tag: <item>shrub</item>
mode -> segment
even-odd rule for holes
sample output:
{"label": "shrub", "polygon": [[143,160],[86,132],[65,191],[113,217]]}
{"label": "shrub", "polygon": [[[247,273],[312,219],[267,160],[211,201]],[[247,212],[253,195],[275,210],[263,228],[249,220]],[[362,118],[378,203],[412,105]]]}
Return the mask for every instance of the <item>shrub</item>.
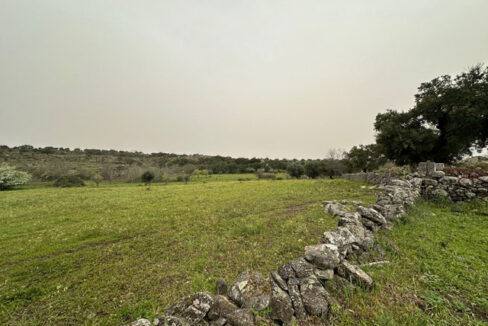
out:
{"label": "shrub", "polygon": [[190,181],[191,177],[190,174],[185,174],[183,178],[184,178],[185,184],[186,184]]}
{"label": "shrub", "polygon": [[31,175],[27,172],[15,170],[15,168],[11,166],[7,165],[0,165],[0,190],[10,189],[16,186],[25,184],[31,179]]}
{"label": "shrub", "polygon": [[78,187],[85,186],[85,184],[83,180],[77,176],[73,175],[67,175],[69,176],[64,176],[57,178],[53,184],[53,186],[58,187],[64,187],[62,188],[69,187]]}
{"label": "shrub", "polygon": [[291,177],[298,178],[299,178],[304,174],[304,170],[303,166],[299,163],[295,162],[291,163],[287,166],[287,171]]}
{"label": "shrub", "polygon": [[143,173],[141,177],[142,180],[148,188],[148,190],[155,176],[153,172],[149,171],[147,171]]}
{"label": "shrub", "polygon": [[93,175],[91,179],[95,182],[96,186],[98,187],[101,181],[103,181],[103,177],[99,174],[97,173]]}
{"label": "shrub", "polygon": [[305,174],[310,178],[316,178],[321,175],[322,170],[321,172],[322,167],[320,163],[321,162],[315,161],[307,161],[304,166]]}

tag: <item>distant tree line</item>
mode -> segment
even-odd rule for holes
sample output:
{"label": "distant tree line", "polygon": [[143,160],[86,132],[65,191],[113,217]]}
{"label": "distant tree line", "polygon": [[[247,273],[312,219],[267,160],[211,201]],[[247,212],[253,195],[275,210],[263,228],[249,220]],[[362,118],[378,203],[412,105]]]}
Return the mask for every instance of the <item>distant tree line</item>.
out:
{"label": "distant tree line", "polygon": [[91,180],[98,185],[102,180],[106,182],[120,181],[131,182],[140,182],[142,174],[149,172],[154,175],[153,182],[183,181],[188,182],[190,177],[195,178],[217,174],[255,173],[260,178],[271,178],[274,173],[287,172],[292,176],[298,178],[306,176],[310,178],[339,176],[343,173],[352,171],[352,165],[347,163],[346,155],[343,150],[330,150],[327,159],[317,160],[299,160],[259,158],[237,158],[196,154],[191,155],[183,154],[130,152],[126,151],[90,149],[75,149],[51,147],[42,147],[38,148],[28,145],[10,147],[3,145],[0,149],[0,162],[6,162],[15,166],[19,169],[30,173],[35,181],[53,181],[68,175],[73,175],[83,180]]}

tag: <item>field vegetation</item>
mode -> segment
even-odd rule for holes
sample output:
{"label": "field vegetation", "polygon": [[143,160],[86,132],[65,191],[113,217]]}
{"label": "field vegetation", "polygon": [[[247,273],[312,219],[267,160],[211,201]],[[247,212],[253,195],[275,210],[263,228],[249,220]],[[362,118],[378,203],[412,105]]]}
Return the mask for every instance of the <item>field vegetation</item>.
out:
{"label": "field vegetation", "polygon": [[337,225],[336,219],[323,213],[321,202],[328,199],[362,200],[367,203],[374,202],[375,196],[371,190],[361,189],[357,183],[341,179],[327,180],[256,180],[256,174],[243,175],[215,175],[201,181],[194,180],[188,183],[154,184],[148,192],[142,184],[103,184],[98,187],[93,183],[77,188],[52,188],[39,184],[0,193],[0,324],[39,325],[67,324],[72,325],[85,324],[117,325],[144,316],[150,318],[181,296],[199,290],[213,290],[216,278],[223,277],[230,281],[243,271],[250,269],[267,273],[283,263],[302,254],[305,245],[319,241],[322,232]]}

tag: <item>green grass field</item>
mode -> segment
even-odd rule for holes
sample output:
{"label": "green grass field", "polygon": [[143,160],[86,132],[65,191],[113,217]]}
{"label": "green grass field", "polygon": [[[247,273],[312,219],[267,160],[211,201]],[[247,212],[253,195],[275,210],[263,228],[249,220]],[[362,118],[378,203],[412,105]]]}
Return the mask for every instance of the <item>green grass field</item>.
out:
{"label": "green grass field", "polygon": [[[360,189],[359,184],[344,180],[331,180],[233,181],[226,177],[215,176],[203,182],[156,184],[147,192],[144,187],[132,184],[103,185],[99,188],[91,187],[62,189],[40,186],[0,193],[0,324],[31,325],[64,325],[95,324],[118,325],[142,316],[150,318],[163,310],[166,306],[182,296],[198,290],[213,290],[215,279],[222,276],[230,281],[247,268],[267,273],[292,258],[303,255],[303,246],[320,241],[322,231],[336,226],[336,220],[322,212],[321,201],[329,199],[347,199],[371,202],[376,198],[370,190]],[[247,176],[232,176],[235,180]]]}
{"label": "green grass field", "polygon": [[[375,194],[354,182],[345,180],[329,180],[235,181],[239,179],[252,179],[253,175],[238,175],[195,180],[186,185],[181,183],[155,184],[150,191],[137,184],[105,184],[98,188],[92,187],[60,189],[35,184],[19,190],[0,192],[0,325],[119,325],[143,316],[151,318],[181,296],[199,290],[213,291],[216,278],[223,276],[230,281],[247,268],[267,273],[287,261],[303,254],[303,246],[319,241],[323,230],[336,227],[336,219],[324,214],[320,202],[329,199],[362,200],[369,204],[375,200]],[[378,241],[384,252],[384,257],[373,251],[368,260],[388,259],[391,264],[364,268],[375,279],[376,287],[369,292],[345,283],[331,283],[330,290],[341,306],[332,315],[334,325],[488,325],[488,204],[484,202],[445,204],[420,202],[390,231],[379,232]]]}
{"label": "green grass field", "polygon": [[364,268],[376,281],[376,288],[370,293],[355,287],[337,288],[336,297],[340,297],[343,308],[335,317],[338,325],[488,325],[488,202],[482,202],[447,204],[420,203],[390,232],[382,232],[378,239],[386,255],[386,259],[392,262],[387,265]]}

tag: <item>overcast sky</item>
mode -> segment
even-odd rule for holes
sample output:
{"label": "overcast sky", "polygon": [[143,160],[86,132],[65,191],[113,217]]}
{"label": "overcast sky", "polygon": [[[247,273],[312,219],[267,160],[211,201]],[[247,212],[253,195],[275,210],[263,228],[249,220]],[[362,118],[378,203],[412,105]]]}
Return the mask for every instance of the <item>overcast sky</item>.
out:
{"label": "overcast sky", "polygon": [[323,158],[331,148],[343,148],[374,142],[373,122],[377,113],[390,109],[406,110],[412,106],[414,95],[420,83],[443,74],[456,74],[477,63],[488,63],[488,0],[440,0],[394,1],[390,0],[326,1],[245,0],[197,1],[47,0],[0,0],[0,144],[137,150],[151,152],[195,153],[253,157],[294,158]]}

